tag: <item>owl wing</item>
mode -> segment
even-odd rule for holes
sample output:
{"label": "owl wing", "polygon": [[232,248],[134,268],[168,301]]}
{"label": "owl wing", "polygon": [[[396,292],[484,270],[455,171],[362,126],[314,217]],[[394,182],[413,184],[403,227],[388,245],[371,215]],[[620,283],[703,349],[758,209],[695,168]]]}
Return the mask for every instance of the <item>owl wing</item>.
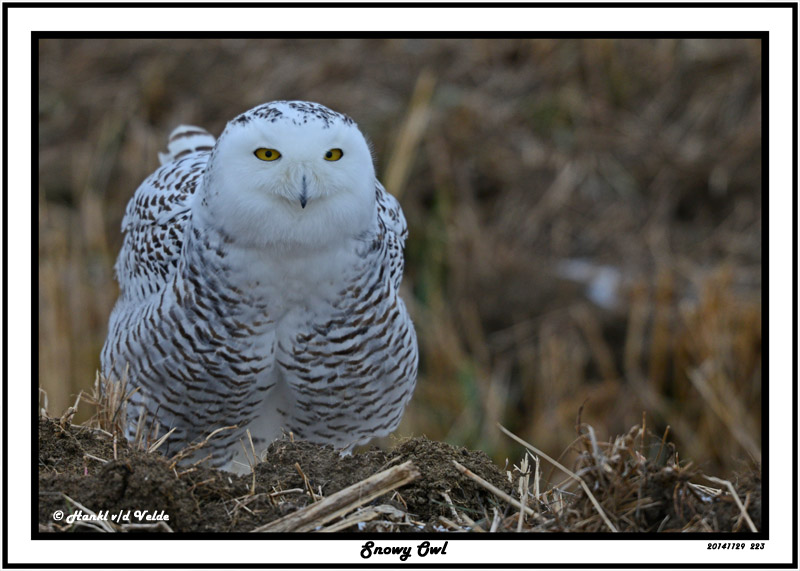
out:
{"label": "owl wing", "polygon": [[395,234],[401,241],[400,246],[403,246],[408,235],[407,223],[399,203],[395,197],[386,191],[379,181],[376,180],[376,199],[379,219],[387,229]]}
{"label": "owl wing", "polygon": [[[140,414],[145,432],[151,440],[173,429],[173,434],[159,450],[169,455],[218,428],[249,422],[267,390],[272,363],[271,342],[257,346],[253,339],[269,339],[270,322],[262,316],[264,307],[244,303],[250,300],[225,279],[221,252],[207,241],[208,236],[192,232],[192,214],[201,199],[199,191],[210,155],[212,136],[194,127],[181,127],[172,133],[168,152],[160,155],[163,165],[142,183],[129,203],[122,223],[125,239],[115,268],[122,292],[109,320],[109,333],[101,354],[101,368],[107,379],[130,379],[126,436],[130,441],[137,435]],[[211,465],[225,466],[234,454],[242,429],[222,431],[200,454],[214,453]],[[186,286],[190,283],[202,283],[204,287]]]}
{"label": "owl wing", "polygon": [[122,223],[122,231],[125,236],[115,268],[121,291],[121,299],[128,301],[143,299],[161,290],[177,266],[183,242],[184,229],[187,221],[191,216],[192,203],[196,196],[196,188],[204,173],[215,138],[201,128],[189,126],[180,126],[173,131],[169,139],[167,153],[158,153],[162,165],[141,184],[128,204]]}
{"label": "owl wing", "polygon": [[315,314],[293,339],[279,339],[276,355],[278,367],[290,398],[291,410],[286,411],[287,428],[302,438],[318,442],[336,443],[339,447],[348,448],[387,434],[396,428],[415,387],[418,360],[416,335],[407,310],[398,292],[403,270],[403,247],[407,231],[406,222],[398,202],[377,183],[377,215],[372,229],[360,244],[357,254],[358,262],[343,275],[342,288],[324,311]]}

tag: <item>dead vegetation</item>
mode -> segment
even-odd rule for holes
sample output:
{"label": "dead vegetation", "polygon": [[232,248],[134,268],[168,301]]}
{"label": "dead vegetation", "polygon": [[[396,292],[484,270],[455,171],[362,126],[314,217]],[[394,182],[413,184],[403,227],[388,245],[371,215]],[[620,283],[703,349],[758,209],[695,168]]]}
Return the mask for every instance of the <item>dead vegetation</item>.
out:
{"label": "dead vegetation", "polygon": [[[760,468],[753,465],[738,484],[705,475],[679,456],[666,431],[659,441],[647,433],[644,423],[609,441],[599,442],[592,427],[577,421],[578,438],[570,445],[577,458],[571,469],[499,425],[498,430],[523,447],[521,461],[502,470],[481,453],[422,438],[404,439],[388,450],[371,447],[343,457],[333,447],[294,441],[291,435],[262,451],[251,446],[253,461],[248,475],[235,475],[206,467],[201,450],[220,430],[166,458],[157,451],[169,434],[150,444],[139,438],[128,444],[122,433],[126,400],[123,384],[98,377],[95,393],[84,400],[96,411],[89,423],[74,426],[71,421],[83,400],[82,396],[58,418],[49,418],[45,402],[39,417],[39,530],[45,532],[85,531],[104,532],[252,532],[257,533],[373,531],[390,532],[718,532],[759,531],[761,498]],[[61,520],[52,516],[59,510],[66,515]],[[87,517],[70,520],[72,513]]]}
{"label": "dead vegetation", "polygon": [[[502,471],[484,454],[421,438],[406,439],[387,452],[374,447],[346,457],[331,448],[288,440],[273,443],[248,475],[239,476],[205,467],[203,461],[180,465],[179,456],[164,459],[154,446],[141,450],[101,428],[69,424],[70,411],[60,418],[39,417],[39,531],[44,532],[311,532],[599,532],[720,532],[757,531],[760,523],[761,489],[760,472],[756,467],[735,485],[703,474],[689,463],[679,462],[674,446],[664,436],[655,455],[644,444],[645,429],[637,426],[610,442],[598,442],[590,425],[580,425],[581,434],[573,444],[578,460],[571,470],[501,427],[502,431],[528,448],[519,464]],[[63,519],[53,519],[57,509],[66,515]],[[88,518],[70,520],[72,513]]]}
{"label": "dead vegetation", "polygon": [[[549,454],[564,450],[559,462],[610,495],[594,497],[617,529],[742,529],[748,525],[723,485],[702,480],[700,472],[733,480],[744,506],[758,503],[757,484],[735,477],[761,461],[761,45],[750,40],[366,40],[42,40],[39,46],[39,379],[55,412],[67,409],[80,391],[90,392],[116,289],[112,274],[125,204],[139,183],[155,167],[167,133],[178,123],[199,124],[218,134],[229,117],[263,101],[284,98],[314,99],[353,116],[373,141],[379,176],[400,198],[410,225],[404,285],[420,342],[421,364],[418,388],[397,435],[415,434],[486,451],[496,464],[519,456],[519,445],[498,430],[498,423]],[[520,514],[487,491],[486,511],[462,512],[456,493],[445,485],[430,499],[457,528],[469,527],[467,517],[485,529],[566,529],[582,520],[586,529],[609,530],[593,503],[579,504],[586,490],[574,479],[557,489],[533,471],[525,487],[541,486],[524,504],[546,519]],[[200,483],[212,477],[198,468],[190,498],[209,490],[244,522],[228,525],[237,531],[267,522],[247,511],[271,513],[287,502],[312,502],[304,481],[291,486],[302,490],[269,498],[271,487],[239,508],[233,498],[251,498],[252,481],[230,489]],[[649,432],[659,444],[666,430],[682,457],[650,450]],[[368,526],[389,520],[388,509],[372,506]],[[117,441],[117,454],[87,450],[116,467],[124,443]],[[91,478],[101,463],[80,458]],[[699,491],[688,483],[724,490],[720,496]],[[574,418],[581,409],[582,428],[575,444]],[[507,492],[519,499],[517,471]],[[446,477],[463,477],[448,459]],[[649,488],[654,480],[664,483],[664,494]],[[731,519],[720,516],[719,506],[729,506]],[[73,421],[89,420],[80,406]],[[113,406],[103,421],[114,420]],[[146,461],[160,466],[157,454]]]}

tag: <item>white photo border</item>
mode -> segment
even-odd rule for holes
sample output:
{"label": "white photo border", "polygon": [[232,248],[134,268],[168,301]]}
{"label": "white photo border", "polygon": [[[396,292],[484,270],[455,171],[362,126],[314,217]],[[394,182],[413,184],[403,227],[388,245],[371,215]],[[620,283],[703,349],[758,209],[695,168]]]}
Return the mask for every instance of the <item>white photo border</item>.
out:
{"label": "white photo border", "polygon": [[[796,438],[796,4],[551,5],[178,5],[134,7],[132,5],[4,5],[6,86],[3,100],[8,109],[4,222],[12,242],[6,244],[5,298],[12,301],[5,315],[4,565],[36,564],[47,568],[65,564],[108,564],[108,565],[306,566],[373,564],[359,556],[364,542],[415,547],[428,538],[436,546],[448,541],[447,555],[435,561],[412,556],[406,563],[465,567],[522,565],[526,567],[636,565],[678,567],[730,566],[770,567],[797,563]],[[17,405],[30,402],[38,381],[34,378],[36,291],[34,245],[37,244],[32,167],[37,153],[33,32],[161,32],[268,34],[267,27],[280,32],[330,32],[332,30],[387,33],[479,31],[545,35],[548,33],[768,32],[768,255],[762,262],[768,273],[769,392],[764,417],[769,429],[769,537],[763,550],[707,550],[708,539],[499,537],[499,539],[461,538],[451,534],[419,539],[349,535],[346,539],[320,540],[311,535],[267,542],[211,537],[203,541],[129,538],[137,544],[124,543],[125,539],[92,540],[59,537],[55,543],[31,532],[36,528],[37,512],[31,510],[35,469],[30,414],[37,409]],[[792,490],[792,502],[780,498]]]}

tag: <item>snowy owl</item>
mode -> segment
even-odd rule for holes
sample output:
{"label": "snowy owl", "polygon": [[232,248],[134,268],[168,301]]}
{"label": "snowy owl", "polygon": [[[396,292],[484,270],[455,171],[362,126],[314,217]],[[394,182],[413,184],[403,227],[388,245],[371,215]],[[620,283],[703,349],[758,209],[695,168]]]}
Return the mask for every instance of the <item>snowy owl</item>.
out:
{"label": "snowy owl", "polygon": [[126,377],[133,392],[128,405],[127,439],[134,438],[140,414],[152,439],[174,429],[162,448],[169,456],[220,427],[237,426],[217,433],[197,455],[211,455],[210,465],[234,471],[247,470],[241,443],[248,429],[260,450],[283,433],[346,450],[395,430],[415,387],[418,361],[416,334],[399,291],[403,270],[403,248],[408,229],[399,203],[377,182],[369,145],[352,118],[312,102],[278,101],[258,106],[231,120],[218,140],[200,127],[180,126],[170,135],[167,153],[160,154],[161,166],[141,184],[129,203],[122,224],[125,238],[115,268],[121,292],[110,318],[108,335],[101,356],[102,373],[111,380]]}

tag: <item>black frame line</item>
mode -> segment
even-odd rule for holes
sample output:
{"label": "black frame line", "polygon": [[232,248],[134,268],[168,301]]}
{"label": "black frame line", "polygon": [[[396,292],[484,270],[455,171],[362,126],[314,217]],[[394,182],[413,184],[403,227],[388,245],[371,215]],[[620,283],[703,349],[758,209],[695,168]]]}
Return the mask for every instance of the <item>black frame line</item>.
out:
{"label": "black frame line", "polygon": [[119,33],[86,31],[54,32],[35,32],[35,39],[212,39],[449,39],[468,39],[472,38],[489,39],[519,38],[538,39],[649,39],[666,37],[680,39],[751,39],[768,40],[768,33],[753,31],[746,32],[738,31],[732,32],[702,31],[694,32],[676,31],[660,33],[634,32],[621,31],[617,32],[546,32],[542,33],[462,31],[458,32],[374,32],[349,31],[333,32],[278,32],[260,33],[252,32],[202,33],[179,31],[143,32],[123,32]]}
{"label": "black frame line", "polygon": [[[675,2],[641,3],[603,2],[487,3],[464,4],[434,3],[309,3],[283,2],[272,4],[232,2],[193,3],[51,3],[3,3],[3,142],[5,151],[2,160],[4,192],[2,197],[3,211],[3,336],[8,340],[8,97],[8,19],[11,8],[176,8],[267,8],[298,7],[405,8],[435,7],[446,8],[544,8],[548,7],[623,8],[792,8],[793,141],[792,192],[793,219],[792,270],[795,299],[792,314],[793,361],[792,468],[793,482],[798,478],[797,453],[797,379],[798,375],[797,348],[798,309],[796,302],[798,283],[798,263],[796,253],[798,234],[797,208],[798,200],[797,51],[798,47],[797,4],[785,2],[771,4],[702,2],[687,4]],[[91,38],[252,38],[256,37],[351,38],[380,37],[445,38],[450,37],[625,38],[677,37],[754,38],[762,40],[762,214],[767,228],[762,223],[762,330],[769,329],[769,36],[767,32],[660,32],[656,34],[643,32],[566,32],[534,34],[527,32],[488,33],[483,32],[409,33],[349,32],[274,33],[264,34],[248,32],[209,34],[185,32],[131,32],[127,33],[81,32],[43,32],[31,34],[32,66],[32,134],[38,133],[38,43],[39,39],[72,37]],[[651,540],[760,541],[769,539],[769,433],[768,414],[769,392],[769,360],[762,357],[762,399],[763,507],[762,530],[755,534],[705,533],[677,534],[622,534],[600,533],[581,535],[563,534],[534,537],[527,534],[501,534],[494,537],[476,533],[462,538],[456,534],[398,533],[387,536],[385,540],[523,540]],[[255,536],[251,534],[150,534],[144,535],[96,534],[45,534],[38,532],[37,522],[32,522],[32,540],[197,540],[276,539],[353,540],[366,541],[371,535],[348,533],[314,536],[296,533]],[[505,564],[502,568],[517,569],[537,567],[561,568],[675,568],[744,569],[756,567],[795,568],[798,560],[798,522],[797,489],[792,487],[792,564],[753,565],[749,564],[583,564]],[[77,564],[53,564],[50,568],[198,568],[205,569],[231,567],[252,569],[277,566],[266,564]],[[32,286],[32,300],[38,295],[38,217],[32,216],[32,265],[36,281]],[[3,510],[2,565],[11,568],[38,568],[42,564],[8,564],[8,510]],[[8,399],[4,397],[3,464],[8,467]],[[38,384],[32,379],[33,431],[38,429]],[[8,395],[8,342],[2,346],[4,394]],[[485,569],[489,564],[442,564],[443,568]],[[318,565],[327,568],[371,567],[374,563],[358,563]],[[431,565],[418,563],[380,563],[380,566],[424,568]],[[32,348],[38,341],[38,318],[32,322]],[[38,158],[38,135],[33,135],[30,156]],[[34,193],[38,185],[38,160],[33,163]],[[8,479],[4,477],[2,494],[6,506],[8,497]],[[281,568],[307,568],[309,564],[282,564]],[[32,495],[32,513],[38,513],[38,496]],[[33,351],[33,367],[38,382],[38,357]],[[766,355],[769,351],[768,333],[762,337]],[[32,438],[32,459],[37,448],[37,437]],[[32,491],[39,487],[32,474]],[[38,315],[38,305],[32,309],[34,318]]]}
{"label": "black frame line", "polygon": [[[565,32],[560,34],[529,35],[524,37],[547,38],[606,38],[645,39],[659,37],[712,38],[756,38],[762,41],[762,117],[767,117],[768,99],[766,91],[763,87],[766,68],[763,63],[768,61],[768,35],[764,33],[745,32],[727,33],[703,32],[681,33],[668,32],[656,35],[633,32],[611,32],[600,35]],[[358,33],[340,32],[328,34],[293,32],[267,34],[272,38],[361,38],[365,37],[386,38],[424,37],[429,38],[450,37],[454,38],[483,37],[505,38],[522,36],[509,32],[485,35],[475,32],[462,32],[452,34],[430,33],[419,34],[370,32],[367,36]],[[202,539],[219,540],[236,539],[251,540],[262,538],[241,532],[233,532],[225,534],[191,532],[171,534],[149,534],[148,539],[171,540]],[[32,522],[31,530],[33,538],[47,541],[80,540],[120,540],[119,534],[55,534],[38,532],[38,523]],[[90,35],[91,39],[104,38],[147,38],[158,37],[162,39],[187,38],[232,37],[226,34],[218,36],[175,32],[163,32],[157,35],[150,35],[145,32],[133,32],[118,36],[102,32],[96,36]],[[722,532],[710,533],[693,532],[681,534],[663,534],[664,541],[689,539],[708,540],[731,540],[731,534]],[[38,386],[31,386],[34,397],[32,415],[32,458],[36,456],[38,428]],[[769,539],[768,504],[763,502],[767,507],[762,507],[762,528],[755,534],[747,533],[743,536],[752,541]],[[441,535],[434,533],[421,533],[400,532],[391,534],[394,539],[442,539]],[[353,532],[339,532],[314,537],[321,540],[360,539],[365,535]],[[620,539],[620,535],[609,532],[596,532],[580,538],[590,541],[614,539]],[[66,37],[60,34],[34,33],[32,37],[32,49],[34,54],[38,54],[38,40],[43,39]],[[310,537],[305,533],[287,532],[274,538],[304,540]],[[498,539],[490,535],[476,534],[472,536],[453,539],[487,541]],[[547,536],[549,540],[575,540],[574,534],[554,533]],[[653,534],[625,534],[624,538],[630,540],[653,540]],[[38,56],[31,59],[36,79],[32,93],[38,92]],[[523,534],[511,534],[503,540],[518,541],[531,540]],[[767,145],[762,134],[762,169],[768,155]],[[762,482],[768,480],[768,462],[764,461]],[[32,498],[32,513],[38,511],[38,498]],[[32,366],[38,375],[38,361],[34,355]],[[767,256],[762,263],[764,274],[768,273]],[[38,141],[34,141],[33,156],[37,156]],[[123,540],[136,539],[137,535],[124,535]],[[37,475],[32,473],[32,484],[38,485]],[[762,397],[762,409],[768,400],[768,394]],[[762,442],[763,457],[768,458],[766,447]],[[769,496],[766,485],[762,490],[762,497]],[[33,330],[33,341],[38,341],[38,331]],[[33,224],[37,227],[34,244],[38,244],[38,224]],[[762,201],[765,208],[767,196],[762,192]],[[252,33],[236,37],[256,37]],[[87,37],[78,32],[74,37],[79,38]],[[32,128],[39,124],[34,116]],[[762,251],[767,252],[765,245],[762,240]],[[33,177],[39,177],[37,169]],[[762,177],[762,186],[767,187]],[[761,388],[764,394],[768,387]],[[762,121],[762,128],[768,121]],[[38,266],[36,274],[38,283]]]}
{"label": "black frame line", "polygon": [[3,7],[68,8],[243,8],[458,8],[462,9],[477,8],[767,8],[786,8],[795,6],[794,2],[779,2],[766,4],[759,2],[744,2],[740,3],[730,2],[630,2],[543,2],[539,3],[525,2],[483,2],[470,3],[464,2],[344,2],[310,2],[306,3],[290,2],[276,2],[272,3],[256,2],[210,2],[206,3],[194,2],[183,3],[179,2],[121,2],[117,3],[101,2],[71,2],[67,3],[51,2],[17,2],[5,3]]}

